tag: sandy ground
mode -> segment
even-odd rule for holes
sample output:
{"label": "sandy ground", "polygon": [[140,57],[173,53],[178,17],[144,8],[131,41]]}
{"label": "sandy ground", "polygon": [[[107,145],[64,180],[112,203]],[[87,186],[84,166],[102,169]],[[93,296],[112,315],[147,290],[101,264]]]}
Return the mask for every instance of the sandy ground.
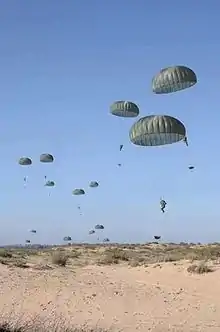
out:
{"label": "sandy ground", "polygon": [[34,268],[23,269],[11,266],[0,265],[0,311],[4,314],[10,313],[20,318],[21,312],[25,318],[36,315],[44,317],[48,321],[54,321],[55,317],[61,317],[71,324],[78,326],[87,325],[93,327],[97,326],[115,331],[131,332],[138,331],[153,331],[157,332],[174,331],[184,332],[209,331],[220,331],[220,270],[217,266],[214,272],[201,275],[188,274],[187,269],[189,263],[180,261],[175,263],[152,264],[146,267],[130,267],[124,264],[105,266],[90,265],[81,267],[58,267],[45,270],[38,270]]}

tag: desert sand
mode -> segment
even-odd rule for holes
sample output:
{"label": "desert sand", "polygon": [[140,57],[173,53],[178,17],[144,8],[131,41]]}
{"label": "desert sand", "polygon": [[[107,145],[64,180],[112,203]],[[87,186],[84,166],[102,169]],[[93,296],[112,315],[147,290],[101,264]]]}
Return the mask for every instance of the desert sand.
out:
{"label": "desert sand", "polygon": [[[108,331],[121,331],[125,332],[144,331],[164,332],[169,331],[188,332],[205,331],[220,331],[220,271],[218,257],[220,253],[220,245],[206,246],[147,245],[143,246],[123,248],[109,247],[70,246],[42,251],[22,250],[1,251],[0,272],[0,311],[3,317],[9,316],[14,320],[26,320],[37,317],[49,324],[60,319],[67,325],[86,326],[93,328],[102,328]],[[59,255],[69,258],[62,267],[62,261],[56,260]]]}

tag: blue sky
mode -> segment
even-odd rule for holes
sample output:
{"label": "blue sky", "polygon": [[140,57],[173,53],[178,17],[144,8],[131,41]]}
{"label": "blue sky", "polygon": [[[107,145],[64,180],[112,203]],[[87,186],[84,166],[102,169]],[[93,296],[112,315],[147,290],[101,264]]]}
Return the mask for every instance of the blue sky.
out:
{"label": "blue sky", "polygon": [[[196,3],[189,0],[182,2],[170,1],[122,0],[118,1],[84,0],[67,1],[53,0],[2,0],[0,4],[0,100],[1,118],[0,127],[1,173],[0,180],[1,222],[0,243],[21,243],[30,236],[35,243],[59,243],[65,235],[71,235],[74,241],[89,241],[88,231],[97,223],[105,224],[104,236],[110,237],[112,241],[135,242],[151,240],[154,234],[161,234],[164,241],[218,241],[220,232],[220,220],[219,201],[220,186],[219,127],[220,119],[219,102],[220,52],[219,35],[220,27],[219,14],[220,6],[218,1]],[[134,101],[140,106],[141,116],[152,114],[168,114],[177,117],[186,124],[190,146],[188,150],[183,143],[160,148],[140,148],[129,143],[128,132],[135,119],[120,119],[109,114],[109,107],[112,102],[123,99]],[[194,69],[198,76],[198,84],[193,88],[174,94],[158,96],[151,93],[151,79],[161,68],[178,64],[184,64]],[[56,159],[53,165],[41,165],[38,156],[45,152],[52,153]],[[19,167],[17,161],[20,156],[30,156],[33,160],[33,167],[26,169]],[[49,197],[43,183],[45,174],[58,184]],[[87,195],[78,198],[71,195],[71,191],[79,186],[87,190]],[[167,213],[162,215],[159,208],[160,195],[168,201]],[[89,190],[88,185],[92,179],[101,183],[99,188]],[[23,189],[23,178],[27,174],[29,178],[28,188]],[[38,229],[37,235],[31,236],[27,231],[32,228]],[[84,216],[79,216],[76,206],[81,204]],[[195,172],[189,172],[187,167],[191,164],[196,166]],[[119,144],[124,144],[124,151],[119,152]],[[120,161],[123,167],[116,167]]]}

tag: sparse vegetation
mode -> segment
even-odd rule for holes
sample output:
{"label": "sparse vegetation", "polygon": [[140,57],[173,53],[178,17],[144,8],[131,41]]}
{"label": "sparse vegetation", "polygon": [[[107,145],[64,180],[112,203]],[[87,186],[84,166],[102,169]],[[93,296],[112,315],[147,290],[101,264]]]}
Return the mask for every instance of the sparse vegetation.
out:
{"label": "sparse vegetation", "polygon": [[215,271],[214,270],[206,264],[207,263],[203,261],[198,264],[193,264],[188,267],[187,270],[190,273],[202,274],[207,273]]}
{"label": "sparse vegetation", "polygon": [[56,252],[52,253],[52,263],[56,265],[63,266],[63,267],[66,266],[67,262],[69,258],[69,256],[64,253],[60,251],[54,251]]}

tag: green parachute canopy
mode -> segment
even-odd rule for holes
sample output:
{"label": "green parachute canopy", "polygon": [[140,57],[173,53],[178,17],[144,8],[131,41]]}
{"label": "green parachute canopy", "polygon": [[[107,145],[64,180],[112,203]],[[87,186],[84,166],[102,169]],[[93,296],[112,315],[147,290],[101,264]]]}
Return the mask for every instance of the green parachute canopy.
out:
{"label": "green parachute canopy", "polygon": [[94,181],[91,181],[89,185],[91,188],[95,188],[99,186],[98,182]]}
{"label": "green parachute canopy", "polygon": [[19,165],[23,166],[27,166],[32,164],[32,160],[30,158],[26,157],[21,157],[18,162],[19,164]]}
{"label": "green parachute canopy", "polygon": [[76,189],[72,191],[72,194],[75,195],[84,195],[85,193],[86,192],[82,189]]}
{"label": "green parachute canopy", "polygon": [[154,93],[159,94],[166,94],[170,93],[175,92],[189,88],[193,86],[197,83],[197,78],[195,72],[191,69],[185,66],[172,66],[174,67],[169,67],[162,69],[157,75],[156,74],[152,80],[152,89]]}
{"label": "green parachute canopy", "polygon": [[132,125],[129,134],[130,140],[133,144],[143,146],[156,146],[175,143],[184,139],[186,135],[186,131],[185,127],[182,122],[175,118],[170,116],[164,115],[151,115],[142,118]]}
{"label": "green parachute canopy", "polygon": [[139,109],[137,105],[132,102],[128,101],[115,101],[110,107],[110,113],[113,115],[120,117],[137,117],[139,114]]}
{"label": "green parachute canopy", "polygon": [[40,162],[45,163],[51,163],[55,160],[54,159],[53,155],[46,153],[44,153],[40,155]]}

